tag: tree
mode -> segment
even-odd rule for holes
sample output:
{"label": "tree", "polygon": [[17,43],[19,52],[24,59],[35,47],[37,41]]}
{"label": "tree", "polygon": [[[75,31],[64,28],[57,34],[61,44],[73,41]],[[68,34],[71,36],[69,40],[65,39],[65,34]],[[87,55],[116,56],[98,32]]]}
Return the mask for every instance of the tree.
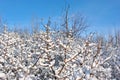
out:
{"label": "tree", "polygon": [[79,37],[82,33],[83,32],[88,28],[88,26],[86,22],[85,17],[79,14],[75,14],[74,16],[70,17],[69,16],[69,10],[70,6],[68,4],[68,6],[65,10],[65,15],[64,13],[63,21],[64,21],[62,25],[63,27],[63,31],[66,35],[67,37],[71,36],[72,37]]}

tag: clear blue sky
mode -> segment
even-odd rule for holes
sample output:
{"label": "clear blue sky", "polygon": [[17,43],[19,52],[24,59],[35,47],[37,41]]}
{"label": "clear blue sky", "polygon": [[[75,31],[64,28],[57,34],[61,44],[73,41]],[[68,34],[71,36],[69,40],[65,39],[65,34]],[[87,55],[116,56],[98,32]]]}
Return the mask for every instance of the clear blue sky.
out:
{"label": "clear blue sky", "polygon": [[70,13],[71,15],[75,13],[80,12],[87,18],[88,24],[90,24],[92,30],[99,31],[99,32],[103,32],[108,31],[115,28],[119,28],[120,26],[120,0],[0,0],[0,17],[1,17],[6,20],[9,25],[20,24],[29,24],[33,16],[37,16],[37,17],[46,19],[47,20],[49,16],[52,18],[54,18],[62,16],[63,10],[64,6],[65,8],[65,3],[71,4],[70,5]]}

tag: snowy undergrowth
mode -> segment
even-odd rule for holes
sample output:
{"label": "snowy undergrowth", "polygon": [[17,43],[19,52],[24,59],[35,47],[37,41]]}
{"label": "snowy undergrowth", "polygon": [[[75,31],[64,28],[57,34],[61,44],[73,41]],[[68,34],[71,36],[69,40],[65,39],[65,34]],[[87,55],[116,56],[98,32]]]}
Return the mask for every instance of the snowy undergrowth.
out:
{"label": "snowy undergrowth", "polygon": [[102,45],[102,41],[100,40],[97,42],[91,41],[87,39],[80,39],[82,38],[77,39],[72,37],[66,37],[57,32],[42,32],[31,35],[21,35],[17,33],[13,32],[5,32],[0,34],[0,79],[9,80],[114,80],[112,79],[119,80],[120,78],[120,47],[116,47],[111,45],[106,45],[108,44]]}

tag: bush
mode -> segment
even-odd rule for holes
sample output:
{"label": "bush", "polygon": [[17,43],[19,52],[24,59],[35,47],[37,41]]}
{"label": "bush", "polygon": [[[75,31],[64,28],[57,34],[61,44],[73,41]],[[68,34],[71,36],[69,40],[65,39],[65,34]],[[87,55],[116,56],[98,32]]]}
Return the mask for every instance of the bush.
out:
{"label": "bush", "polygon": [[65,37],[62,31],[57,32],[55,31],[50,31],[49,27],[47,25],[46,27],[46,31],[43,31],[35,33],[31,35],[29,35],[25,34],[21,36],[20,34],[16,32],[12,32],[4,31],[5,32],[0,34],[0,79],[15,80],[82,80],[80,79],[87,80],[104,80],[108,79],[108,80],[112,79],[116,79],[116,80],[120,78],[120,51],[120,47],[116,46],[111,46],[107,45],[107,41],[105,45],[103,45],[101,37],[98,41],[94,41],[93,37],[89,38],[92,40],[87,39],[77,38],[69,36],[70,37]]}

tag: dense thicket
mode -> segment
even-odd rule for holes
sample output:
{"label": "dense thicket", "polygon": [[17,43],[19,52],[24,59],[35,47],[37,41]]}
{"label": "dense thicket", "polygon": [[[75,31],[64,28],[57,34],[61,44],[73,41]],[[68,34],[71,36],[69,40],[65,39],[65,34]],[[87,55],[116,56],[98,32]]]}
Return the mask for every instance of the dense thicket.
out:
{"label": "dense thicket", "polygon": [[25,34],[27,33],[20,34],[17,32],[10,32],[5,29],[4,30],[0,35],[0,79],[13,80],[114,80],[112,79],[119,80],[120,78],[120,35],[118,31],[115,36],[109,36],[106,40],[104,37],[96,35],[97,34],[91,34],[87,37],[85,38],[77,37],[77,38],[70,35],[71,33],[72,35],[71,31],[67,32],[67,36],[63,31],[51,31],[49,27],[50,26],[45,25],[45,30],[43,31],[38,31],[37,33],[29,34]]}

